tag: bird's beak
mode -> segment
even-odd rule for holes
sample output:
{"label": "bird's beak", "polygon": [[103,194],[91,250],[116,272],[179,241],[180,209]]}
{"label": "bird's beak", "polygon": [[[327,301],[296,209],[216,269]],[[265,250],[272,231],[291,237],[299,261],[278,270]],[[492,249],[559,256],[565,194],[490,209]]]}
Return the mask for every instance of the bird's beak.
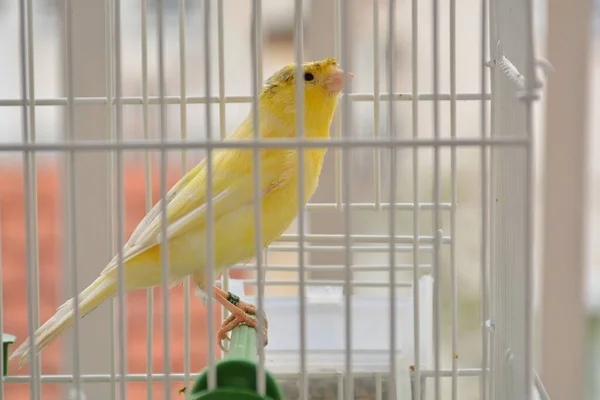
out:
{"label": "bird's beak", "polygon": [[[331,73],[329,77],[325,80],[324,84],[326,89],[330,92],[336,93],[341,91],[344,85],[344,71],[341,69],[337,69]],[[351,72],[347,73],[350,82],[355,76],[355,74]]]}

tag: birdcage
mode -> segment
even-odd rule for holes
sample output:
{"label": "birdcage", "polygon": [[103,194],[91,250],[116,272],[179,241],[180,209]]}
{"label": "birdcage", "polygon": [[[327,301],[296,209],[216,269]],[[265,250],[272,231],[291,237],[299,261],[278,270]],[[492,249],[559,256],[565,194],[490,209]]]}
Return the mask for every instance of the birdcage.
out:
{"label": "birdcage", "polygon": [[[287,232],[263,250],[258,242],[255,259],[218,277],[208,267],[207,282],[215,281],[268,313],[269,345],[256,347],[253,337],[266,323],[260,317],[258,331],[242,326],[233,331],[233,346],[258,367],[250,375],[259,396],[264,396],[276,379],[285,398],[512,399],[548,398],[533,368],[532,240],[533,106],[543,89],[536,54],[531,0],[421,2],[320,0],[270,1],[66,1],[57,14],[55,43],[45,46],[37,23],[46,4],[24,0],[9,6],[17,39],[19,99],[0,99],[1,106],[18,110],[22,137],[0,145],[0,151],[22,157],[21,184],[23,188],[26,255],[21,281],[7,277],[8,262],[2,267],[3,281],[21,294],[4,293],[0,317],[4,332],[16,334],[18,342],[34,332],[59,303],[54,287],[61,286],[68,299],[88,285],[111,257],[123,258],[121,249],[131,229],[180,176],[203,157],[223,148],[327,147],[328,151],[319,188]],[[222,316],[211,296],[202,307],[188,280],[170,293],[165,277],[159,295],[150,290],[128,295],[120,285],[117,297],[82,321],[78,318],[61,343],[30,359],[26,374],[4,364],[0,397],[61,398],[101,399],[176,398],[178,389],[191,388],[204,375],[207,396],[218,385],[217,360],[225,356],[216,345],[215,333]],[[250,109],[255,110],[266,69],[279,69],[278,59],[315,60],[334,55],[343,69],[357,73],[357,79],[343,90],[331,130],[332,139],[323,143],[300,136],[283,144],[268,141],[222,142]],[[292,22],[293,54],[273,56],[267,68],[264,54],[269,27],[262,22],[286,20],[268,10],[275,7]],[[65,268],[53,270],[43,259],[43,236],[64,224]],[[64,73],[64,86],[47,87],[44,56],[37,51],[54,46]],[[43,207],[57,207],[39,185],[52,185],[64,193],[65,205],[59,219],[42,226]],[[41,141],[47,121],[65,116],[64,138]],[[58,154],[55,163],[65,170],[60,184],[52,184],[46,154]],[[169,48],[166,37],[174,37],[179,46]],[[11,235],[12,226],[2,226],[2,235]],[[28,312],[16,310],[20,301]]]}

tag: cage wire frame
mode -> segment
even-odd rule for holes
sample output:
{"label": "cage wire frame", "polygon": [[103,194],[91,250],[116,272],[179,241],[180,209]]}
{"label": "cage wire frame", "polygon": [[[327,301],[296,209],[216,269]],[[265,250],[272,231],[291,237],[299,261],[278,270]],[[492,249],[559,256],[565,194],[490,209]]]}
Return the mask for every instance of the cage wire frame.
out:
{"label": "cage wire frame", "polygon": [[[511,5],[521,17],[519,28],[512,32],[502,27],[508,5],[498,0],[488,0],[481,0],[481,93],[456,93],[456,0],[450,0],[450,93],[439,93],[439,0],[433,0],[433,93],[418,92],[418,0],[412,0],[412,92],[396,94],[393,53],[396,0],[388,1],[388,93],[380,91],[378,42],[374,59],[374,93],[351,93],[344,87],[334,123],[334,136],[327,142],[305,139],[303,119],[297,118],[298,139],[282,141],[259,139],[258,98],[262,76],[262,0],[252,0],[251,55],[252,96],[225,96],[224,72],[224,0],[216,0],[219,95],[211,94],[211,67],[205,66],[205,96],[188,96],[186,90],[185,0],[179,0],[180,96],[165,96],[164,35],[164,3],[158,0],[157,16],[159,96],[148,96],[147,0],[141,0],[142,58],[142,98],[122,96],[121,41],[121,1],[105,0],[107,73],[106,97],[75,97],[73,93],[72,0],[65,0],[66,97],[45,99],[35,97],[32,0],[19,1],[20,30],[21,100],[0,99],[0,106],[22,107],[22,143],[0,144],[1,152],[22,152],[25,200],[28,329],[31,337],[39,324],[36,180],[36,153],[41,152],[67,153],[69,226],[67,267],[73,276],[71,291],[78,294],[74,250],[76,243],[74,219],[75,185],[73,166],[74,153],[104,149],[110,158],[109,217],[119,245],[110,251],[118,256],[120,281],[117,299],[111,300],[111,344],[120,349],[112,353],[110,374],[82,375],[79,369],[79,309],[75,307],[72,375],[41,375],[39,356],[29,355],[30,375],[4,377],[0,382],[0,399],[4,398],[4,384],[30,382],[30,399],[41,399],[41,382],[72,383],[75,393],[80,394],[83,382],[111,382],[111,398],[126,398],[127,382],[146,381],[148,398],[153,398],[152,382],[165,381],[165,399],[171,399],[170,382],[189,381],[198,375],[191,372],[189,353],[184,355],[184,373],[171,373],[168,282],[166,278],[168,253],[162,251],[163,277],[162,303],[167,320],[163,325],[164,374],[152,373],[152,334],[154,299],[148,288],[147,355],[146,374],[126,374],[126,329],[122,245],[124,241],[123,150],[145,150],[146,211],[153,203],[150,187],[150,150],[161,151],[160,188],[161,198],[166,194],[166,153],[170,150],[182,150],[182,170],[187,171],[186,149],[206,149],[208,177],[207,198],[212,199],[211,159],[213,149],[252,148],[254,172],[258,170],[260,149],[291,147],[302,149],[324,147],[336,151],[336,201],[332,203],[311,203],[298,209],[298,234],[283,234],[276,249],[298,252],[300,323],[300,398],[310,398],[306,350],[306,289],[308,285],[328,285],[332,282],[308,282],[304,272],[320,267],[307,265],[304,254],[320,246],[308,243],[336,242],[321,249],[344,249],[344,287],[353,287],[352,273],[362,267],[352,265],[351,251],[388,251],[388,265],[370,266],[389,271],[389,281],[384,285],[390,292],[390,341],[389,396],[395,395],[397,370],[395,324],[395,286],[413,287],[414,327],[414,369],[411,373],[413,398],[422,399],[425,379],[434,379],[434,399],[441,399],[440,378],[452,379],[451,399],[458,399],[458,376],[479,376],[481,399],[533,399],[533,384],[543,398],[548,398],[532,366],[532,217],[533,123],[531,110],[542,84],[536,79],[531,0],[512,1]],[[458,352],[457,272],[455,246],[457,195],[456,148],[481,148],[481,274],[482,302],[481,317],[482,359],[480,367],[460,368],[455,357],[449,370],[440,367],[440,313],[438,275],[440,245],[449,245],[452,305],[451,347],[454,355]],[[420,354],[418,270],[427,270],[434,276],[434,369],[421,369]],[[390,178],[390,200],[386,203],[381,197],[382,185],[380,151],[391,149],[391,171],[396,167],[396,149],[413,149],[413,203],[396,203],[397,181]],[[252,103],[255,140],[222,142],[211,135],[211,104],[219,105],[219,139],[225,138],[225,104]],[[368,148],[375,150],[374,189],[374,203],[350,202],[349,149]],[[109,127],[105,141],[76,141],[73,126],[74,105],[105,104]],[[260,181],[254,176],[256,264],[233,268],[256,270],[258,322],[257,339],[261,343],[265,285],[286,283],[264,281],[266,270],[285,270],[293,267],[266,265],[260,243]],[[67,106],[66,142],[38,143],[35,134],[36,106]],[[506,210],[497,208],[488,200],[497,196],[502,184],[512,185],[505,172],[518,172],[524,177],[517,195],[524,218],[522,227],[498,226],[500,218],[507,218]],[[390,214],[389,235],[351,235],[350,222],[352,210],[388,210]],[[345,230],[343,236],[305,233],[304,217],[306,210],[342,210]],[[353,398],[353,370],[351,296],[345,293],[345,369],[338,376],[338,392],[346,399]],[[458,138],[456,123],[456,101],[479,101],[481,105],[481,134],[479,138]],[[351,138],[349,112],[350,102],[374,102],[374,138],[368,139]],[[348,1],[335,0],[335,52],[343,68],[349,62]],[[418,149],[434,149],[434,202],[419,203]],[[123,140],[123,105],[142,105],[144,140]],[[203,141],[187,140],[187,108],[188,104],[205,104],[207,136]],[[393,106],[396,101],[412,102],[412,139],[397,138]],[[451,148],[451,203],[440,202],[439,149]],[[419,138],[418,114],[421,100],[434,102],[434,138]],[[523,248],[517,260],[498,253],[497,247],[504,244],[500,231],[521,232]],[[166,140],[166,104],[180,104],[181,141]],[[304,61],[303,45],[302,0],[294,0],[295,62]],[[401,210],[413,211],[414,234],[407,236],[395,235],[394,214]],[[212,1],[204,1],[204,55],[208,60],[213,42],[210,29]],[[149,105],[160,104],[160,141],[149,140]],[[439,101],[450,101],[450,139],[440,138]],[[419,210],[434,210],[434,236],[419,235]],[[184,289],[184,341],[186,350],[190,345],[189,284]],[[512,309],[510,283],[517,275],[524,281],[517,300],[522,307],[522,315]],[[257,388],[262,396],[265,392],[265,352],[259,345]],[[386,104],[389,108],[389,139],[379,136],[379,113]],[[216,386],[215,360],[218,352],[209,345],[208,353],[209,389]],[[213,298],[207,295],[208,343],[214,343]],[[440,228],[440,212],[450,213],[450,236],[444,236]],[[396,265],[396,252],[413,252],[413,264]],[[396,282],[395,270],[413,271],[413,282]],[[379,0],[373,0],[373,31],[379,28]],[[419,262],[420,252],[433,252],[433,264],[425,266]],[[303,114],[303,92],[299,85],[296,91],[297,113]],[[509,149],[524,149],[526,156],[516,159],[504,152]],[[207,234],[208,264],[213,265],[212,236]],[[303,182],[304,151],[299,151],[299,182]],[[211,200],[207,203],[208,231],[213,231]],[[382,399],[382,374],[377,374],[376,398]],[[166,236],[166,212],[164,203],[161,210],[162,236]],[[510,330],[502,326],[512,318],[523,322]],[[213,269],[207,268],[206,281],[215,282]],[[360,247],[354,243],[382,244],[378,247]],[[490,73],[491,93],[486,92],[488,68]],[[485,105],[489,100],[492,105],[489,119]],[[298,196],[304,197],[304,186],[299,185]],[[295,78],[300,79],[302,71],[298,65]],[[510,265],[507,273],[502,273],[500,266]],[[227,274],[223,274],[223,286],[227,288]],[[508,366],[505,358],[509,351],[511,360]],[[491,135],[485,134],[489,122]]]}

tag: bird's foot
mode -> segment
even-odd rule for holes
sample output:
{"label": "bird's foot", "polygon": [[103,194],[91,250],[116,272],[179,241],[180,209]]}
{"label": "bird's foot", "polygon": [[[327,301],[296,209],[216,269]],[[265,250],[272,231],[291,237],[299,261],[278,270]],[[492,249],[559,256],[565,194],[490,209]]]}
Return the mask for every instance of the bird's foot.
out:
{"label": "bird's foot", "polygon": [[[223,351],[227,351],[223,346],[222,341],[231,339],[227,334],[240,324],[244,324],[256,329],[258,326],[258,320],[250,315],[256,315],[256,308],[254,305],[241,301],[238,296],[234,295],[219,288],[215,287],[214,290],[214,298],[221,304],[231,312],[231,314],[228,318],[224,320],[217,334],[219,339],[219,345]],[[268,323],[265,312],[263,312],[265,347],[268,343]]]}

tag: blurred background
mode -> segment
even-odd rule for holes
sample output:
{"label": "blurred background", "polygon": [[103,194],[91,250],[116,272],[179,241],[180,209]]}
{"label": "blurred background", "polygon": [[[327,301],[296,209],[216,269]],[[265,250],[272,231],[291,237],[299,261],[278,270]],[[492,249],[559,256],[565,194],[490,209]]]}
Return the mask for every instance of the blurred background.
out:
{"label": "blurred background", "polygon": [[[478,148],[457,149],[457,219],[455,243],[459,293],[459,367],[477,367],[480,362],[480,158]],[[68,247],[64,155],[45,153],[37,154],[37,261],[39,265],[39,318],[45,321],[68,296],[71,276],[64,262]],[[88,152],[75,155],[76,255],[79,288],[90,283],[116,251],[115,221],[108,218],[114,210],[115,190],[108,172],[109,159],[104,152]],[[25,288],[25,219],[22,153],[0,152],[0,228],[3,330],[16,335],[18,344],[27,335],[27,302]],[[52,99],[65,98],[64,2],[60,0],[32,0],[33,63],[34,93],[39,102],[35,108],[34,141],[57,142],[65,139],[65,107]],[[178,0],[165,0],[166,96],[205,96],[202,1],[185,1],[185,57],[181,56],[180,8]],[[349,64],[341,67],[357,74],[350,90],[355,93],[374,93],[375,67],[380,78],[379,90],[387,93],[387,1],[374,8],[372,0],[350,0]],[[101,0],[74,1],[73,48],[75,97],[106,97],[108,56],[105,5]],[[600,397],[600,246],[600,195],[600,138],[590,134],[587,278],[588,362],[587,391],[590,399]],[[1,56],[0,71],[0,143],[22,142],[21,126],[18,0],[0,0]],[[223,0],[223,96],[251,96],[250,1]],[[456,12],[456,93],[477,94],[480,90],[480,0],[460,0]],[[293,0],[262,0],[262,78],[294,61]],[[125,234],[126,238],[144,215],[149,199],[153,204],[159,196],[159,154],[132,151],[125,154]],[[123,97],[141,98],[144,85],[141,0],[122,1],[121,54]],[[389,201],[389,152],[361,149],[352,151],[352,202]],[[82,373],[107,373],[111,361],[110,308],[105,304],[82,322]],[[321,59],[335,53],[333,0],[307,0],[305,10],[305,60]],[[127,295],[128,373],[145,374],[147,363],[147,294],[142,291]],[[396,56],[396,92],[411,93],[411,5],[409,0],[398,1],[397,30],[393,48]],[[206,108],[195,101],[183,110],[179,103],[167,106],[167,137],[197,139],[206,137]],[[105,140],[113,134],[104,102],[93,101],[75,106],[75,136],[82,140]],[[123,106],[123,139],[159,138],[159,105],[148,105],[146,123],[141,102]],[[419,2],[419,92],[432,93],[431,2]],[[378,122],[374,120],[374,104],[369,101],[353,101],[350,119],[353,137],[373,137],[376,124],[382,137],[387,135],[388,107],[382,103]],[[184,371],[184,288],[178,287],[171,291],[172,371]],[[198,372],[206,363],[205,308],[197,298],[191,298],[191,372]],[[442,367],[451,367],[449,246],[442,246]],[[251,104],[238,102],[212,106],[211,131],[214,137],[229,134],[248,113]],[[147,29],[147,96],[157,96],[156,1],[148,0]],[[600,2],[596,1],[590,67],[590,110],[600,110]],[[64,374],[70,372],[70,333],[42,353],[42,374]],[[324,234],[343,233],[343,214],[333,207],[307,212],[307,232]],[[440,92],[450,92],[449,1],[441,1]],[[368,209],[352,213],[352,234],[388,234],[387,214]],[[457,137],[480,136],[479,101],[457,102]],[[321,183],[311,202],[335,204],[338,180],[334,151],[329,151]],[[162,372],[163,364],[161,290],[156,288],[152,328],[153,372]],[[399,150],[397,202],[412,202],[412,149]],[[192,149],[184,155],[178,151],[169,152],[168,187],[205,154]],[[432,202],[432,151],[419,149],[420,202]],[[211,92],[214,97],[220,94],[217,7],[212,6]],[[395,107],[398,136],[409,138],[413,134],[411,101],[399,101]],[[546,46],[545,0],[535,1],[537,52],[543,58]],[[441,202],[451,202],[450,149],[441,150]],[[389,255],[385,250],[353,253],[354,265],[387,264]],[[432,137],[432,102],[423,101],[419,113],[419,137]],[[308,263],[316,265],[343,265],[343,251],[310,253]],[[297,255],[292,251],[271,250],[266,261],[274,265],[297,265]],[[478,378],[459,378],[460,399],[478,399]],[[397,235],[413,235],[412,211],[397,212]],[[25,398],[29,390],[27,383],[5,385],[6,399]],[[108,398],[108,384],[84,384],[89,399]],[[543,147],[543,101],[536,105],[536,144]],[[440,104],[442,137],[449,137],[450,107],[446,100]],[[64,386],[43,384],[43,399],[65,398]],[[146,399],[147,384],[140,382],[128,384],[129,399]],[[354,280],[385,281],[388,272],[366,271],[355,273]],[[343,270],[334,268],[312,273],[310,279],[342,279]],[[431,211],[421,210],[421,235],[433,235]],[[297,295],[296,286],[267,286],[267,295]],[[355,289],[356,296],[387,297],[386,289],[364,287]],[[296,271],[268,272],[267,279],[296,280]],[[589,133],[600,131],[600,112],[590,112]],[[381,159],[381,193],[375,191],[375,160]],[[544,163],[536,161],[536,191],[540,189]],[[449,212],[442,212],[442,230],[449,233]],[[401,253],[397,262],[412,264],[412,253]],[[379,29],[373,26],[373,10],[379,14]],[[399,274],[399,280],[412,281],[409,272]],[[423,254],[421,262],[431,263],[431,254]],[[145,195],[147,183],[152,189],[151,200]],[[156,396],[161,396],[160,383],[154,383]],[[237,271],[230,276],[241,277],[249,273]],[[450,380],[442,380],[445,392]],[[150,160],[150,174],[144,167]]]}

